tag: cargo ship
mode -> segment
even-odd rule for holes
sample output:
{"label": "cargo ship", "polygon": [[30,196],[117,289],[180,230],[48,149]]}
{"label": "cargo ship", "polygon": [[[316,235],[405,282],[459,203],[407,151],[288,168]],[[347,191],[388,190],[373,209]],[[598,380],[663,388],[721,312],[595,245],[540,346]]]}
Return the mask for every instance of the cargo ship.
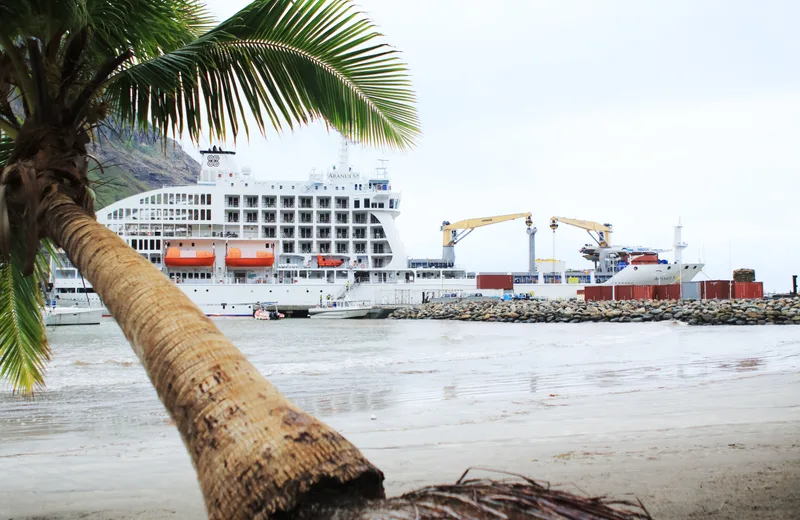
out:
{"label": "cargo ship", "polygon": [[[213,147],[201,152],[201,169],[195,185],[165,187],[126,198],[98,211],[98,221],[119,235],[130,246],[171,280],[209,316],[251,316],[258,305],[276,306],[283,312],[302,313],[329,300],[357,300],[385,306],[415,304],[455,292],[520,292],[546,298],[573,298],[588,285],[658,285],[690,280],[702,270],[702,264],[669,263],[659,258],[660,249],[615,247],[608,241],[609,231],[601,229],[598,244],[585,246],[581,253],[595,265],[592,269],[569,270],[563,262],[535,259],[535,233],[529,213],[443,223],[443,256],[438,259],[410,259],[395,224],[401,213],[402,194],[391,181],[385,163],[366,175],[353,170],[349,163],[349,141],[343,142],[338,163],[324,173],[311,172],[307,179],[270,180],[256,177],[250,169],[239,169],[234,152]],[[478,226],[513,220],[525,216],[530,245],[529,271],[521,273],[479,274],[456,265],[453,245]],[[103,306],[97,294],[63,255],[52,267],[52,292],[58,306]],[[552,224],[582,222],[557,217]]]}

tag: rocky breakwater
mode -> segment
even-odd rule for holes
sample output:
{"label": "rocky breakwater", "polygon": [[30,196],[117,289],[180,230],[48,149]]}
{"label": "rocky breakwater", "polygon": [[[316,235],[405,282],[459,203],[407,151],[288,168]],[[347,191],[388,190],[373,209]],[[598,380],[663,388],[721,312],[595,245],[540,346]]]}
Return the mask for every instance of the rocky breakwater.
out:
{"label": "rocky breakwater", "polygon": [[516,300],[509,301],[495,300],[430,303],[397,310],[389,317],[395,319],[434,319],[491,322],[533,323],[633,322],[681,321],[692,325],[733,325],[800,324],[800,298],[782,298],[755,300],[641,301],[538,301]]}

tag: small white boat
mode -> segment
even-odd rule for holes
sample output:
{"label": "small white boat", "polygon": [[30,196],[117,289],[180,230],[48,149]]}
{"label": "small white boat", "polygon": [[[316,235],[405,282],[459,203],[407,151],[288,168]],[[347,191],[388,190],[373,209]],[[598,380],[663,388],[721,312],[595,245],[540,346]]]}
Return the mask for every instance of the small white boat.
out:
{"label": "small white boat", "polygon": [[373,306],[368,302],[362,301],[340,300],[333,300],[324,303],[320,306],[309,309],[309,317],[313,318],[336,319],[354,319],[365,318],[373,310]]}
{"label": "small white boat", "polygon": [[96,308],[65,307],[61,308],[49,308],[44,311],[44,321],[46,326],[88,325],[100,325],[103,314],[104,308]]}

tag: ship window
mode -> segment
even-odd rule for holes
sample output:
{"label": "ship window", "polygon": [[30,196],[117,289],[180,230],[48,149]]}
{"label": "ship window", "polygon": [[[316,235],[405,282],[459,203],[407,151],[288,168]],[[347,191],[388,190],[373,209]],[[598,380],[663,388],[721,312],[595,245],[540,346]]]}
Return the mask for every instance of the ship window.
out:
{"label": "ship window", "polygon": [[112,217],[112,213],[108,213],[106,217],[107,220],[110,220]]}
{"label": "ship window", "polygon": [[355,199],[354,202],[354,209],[359,209],[360,207],[360,201],[359,199]]}
{"label": "ship window", "polygon": [[206,198],[205,194],[201,194],[200,197],[200,201],[201,205],[205,205],[206,203]]}
{"label": "ship window", "polygon": [[315,187],[315,190],[318,190],[319,188],[319,187],[317,184]]}
{"label": "ship window", "polygon": [[281,189],[282,191],[283,187],[282,184],[281,186],[280,184],[279,189]]}
{"label": "ship window", "polygon": [[207,194],[206,197],[207,204],[211,205],[211,194]]}
{"label": "ship window", "polygon": [[389,202],[389,208],[392,209],[394,208],[394,199],[390,199]]}

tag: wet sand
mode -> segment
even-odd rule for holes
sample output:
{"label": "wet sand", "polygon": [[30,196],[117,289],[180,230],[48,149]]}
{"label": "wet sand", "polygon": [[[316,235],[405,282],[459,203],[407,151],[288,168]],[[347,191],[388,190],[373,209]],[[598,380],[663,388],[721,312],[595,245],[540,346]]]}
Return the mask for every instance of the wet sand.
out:
{"label": "wet sand", "polygon": [[[556,328],[534,329],[543,334],[519,350],[521,328],[509,334],[505,325],[479,324],[464,330],[429,323],[430,330],[400,328],[393,340],[404,354],[390,371],[395,379],[382,385],[363,373],[366,361],[388,365],[388,351],[371,342],[363,357],[350,352],[345,363],[337,368],[260,365],[256,355],[254,362],[300,404],[343,433],[387,474],[386,490],[393,495],[427,484],[455,481],[469,465],[523,473],[583,493],[641,500],[655,518],[700,519],[754,518],[785,519],[800,517],[800,378],[797,342],[787,333],[766,331],[753,335],[653,329],[654,325],[623,331],[607,327],[585,329],[595,337],[582,348],[572,333]],[[151,395],[142,398],[141,411],[133,397],[128,408],[112,407],[87,433],[66,415],[42,429],[0,421],[0,518],[120,518],[189,519],[205,517],[202,501],[187,454]],[[31,416],[24,404],[4,402],[0,418]],[[423,334],[437,344],[449,344],[440,357],[429,343],[416,358],[413,349]],[[730,345],[716,350],[703,346],[711,337]],[[109,422],[122,422],[115,434],[97,431]],[[651,349],[635,363],[630,352]],[[584,347],[569,363],[561,360]],[[528,374],[531,363],[537,366],[535,378]]]}

